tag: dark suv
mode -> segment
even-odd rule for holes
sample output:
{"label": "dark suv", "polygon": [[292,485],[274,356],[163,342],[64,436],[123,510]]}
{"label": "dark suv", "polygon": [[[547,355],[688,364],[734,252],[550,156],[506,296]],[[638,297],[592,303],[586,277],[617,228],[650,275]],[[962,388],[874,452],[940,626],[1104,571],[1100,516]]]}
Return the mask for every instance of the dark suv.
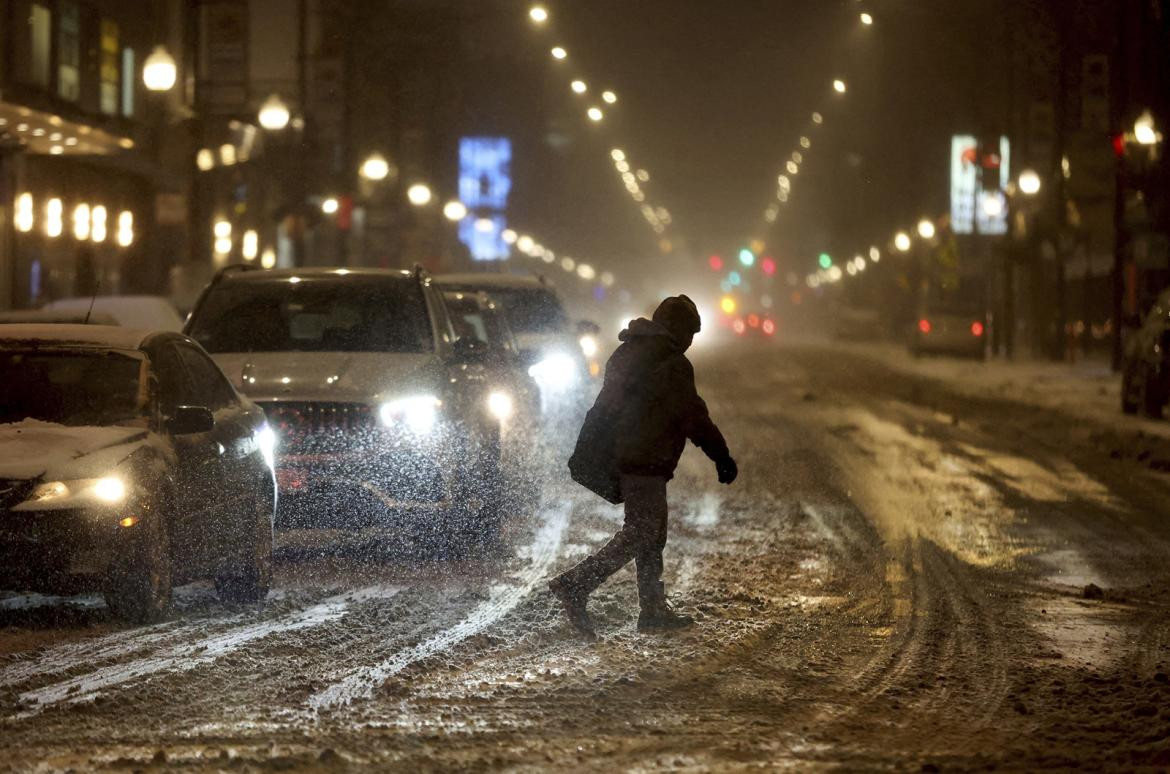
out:
{"label": "dark suv", "polygon": [[338,507],[360,493],[376,498],[392,513],[415,515],[437,534],[463,533],[468,524],[480,535],[491,535],[497,526],[499,489],[498,441],[501,424],[469,380],[481,352],[471,342],[458,340],[442,297],[423,271],[306,268],[297,270],[221,272],[199,299],[186,326],[187,333],[206,349],[238,388],[262,406],[277,436],[277,478],[281,495],[280,524],[288,526],[371,526],[369,515],[385,509]]}

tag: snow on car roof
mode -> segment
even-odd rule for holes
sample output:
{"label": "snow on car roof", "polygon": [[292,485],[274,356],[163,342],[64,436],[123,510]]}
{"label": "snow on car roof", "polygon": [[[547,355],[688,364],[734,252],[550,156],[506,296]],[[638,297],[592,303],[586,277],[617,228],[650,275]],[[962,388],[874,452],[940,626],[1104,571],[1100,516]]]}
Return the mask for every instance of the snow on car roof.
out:
{"label": "snow on car roof", "polygon": [[59,324],[0,324],[0,347],[15,343],[44,343],[127,350],[138,350],[143,341],[154,332],[118,326]]}
{"label": "snow on car roof", "polygon": [[460,274],[448,274],[435,277],[436,283],[443,286],[472,286],[486,288],[531,288],[550,287],[549,283],[537,276],[529,275],[474,273],[462,273]]}
{"label": "snow on car roof", "polygon": [[400,278],[410,278],[414,276],[412,272],[405,270],[369,268],[319,267],[303,267],[301,268],[278,269],[259,271],[233,271],[223,275],[222,279],[233,281],[287,281],[293,278],[309,279],[330,278],[341,276]]}
{"label": "snow on car roof", "polygon": [[132,328],[158,330],[180,331],[182,327],[182,320],[171,301],[161,296],[137,295],[117,296],[76,297],[56,300],[45,305],[43,309],[49,311],[84,313],[91,309],[95,312],[102,312],[112,317],[117,324]]}

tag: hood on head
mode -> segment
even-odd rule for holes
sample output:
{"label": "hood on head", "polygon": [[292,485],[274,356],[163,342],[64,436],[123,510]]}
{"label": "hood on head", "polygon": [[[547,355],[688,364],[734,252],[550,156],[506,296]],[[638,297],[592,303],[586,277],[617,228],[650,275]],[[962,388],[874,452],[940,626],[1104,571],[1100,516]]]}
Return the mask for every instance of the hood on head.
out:
{"label": "hood on head", "polygon": [[623,342],[642,337],[661,337],[667,339],[673,339],[672,335],[668,329],[659,323],[645,318],[638,318],[631,321],[626,329],[621,331],[618,338]]}

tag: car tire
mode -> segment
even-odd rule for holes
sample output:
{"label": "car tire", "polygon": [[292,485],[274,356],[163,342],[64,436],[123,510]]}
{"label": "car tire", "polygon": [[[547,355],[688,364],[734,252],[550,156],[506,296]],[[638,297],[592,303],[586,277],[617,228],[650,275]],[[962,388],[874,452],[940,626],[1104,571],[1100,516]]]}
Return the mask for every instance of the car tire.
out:
{"label": "car tire", "polygon": [[[215,578],[216,593],[222,601],[236,603],[253,603],[261,601],[267,596],[271,586],[273,557],[273,510],[271,498],[258,493],[249,500],[248,510],[252,518],[245,551],[241,552],[240,564]],[[268,486],[263,483],[259,486]]]}
{"label": "car tire", "polygon": [[118,618],[136,623],[148,623],[162,618],[170,611],[172,587],[171,560],[168,538],[160,518],[152,517],[138,524],[139,533],[134,536],[133,545],[127,556],[115,562],[108,572],[104,596],[110,610]]}
{"label": "car tire", "polygon": [[1139,408],[1139,398],[1135,394],[1135,388],[1133,374],[1133,368],[1127,365],[1123,370],[1120,389],[1121,409],[1124,414],[1136,414]]}
{"label": "car tire", "polygon": [[1162,385],[1162,379],[1147,365],[1142,368],[1142,381],[1140,386],[1141,404],[1144,415],[1153,418],[1162,418],[1163,410],[1167,398],[1165,389]]}

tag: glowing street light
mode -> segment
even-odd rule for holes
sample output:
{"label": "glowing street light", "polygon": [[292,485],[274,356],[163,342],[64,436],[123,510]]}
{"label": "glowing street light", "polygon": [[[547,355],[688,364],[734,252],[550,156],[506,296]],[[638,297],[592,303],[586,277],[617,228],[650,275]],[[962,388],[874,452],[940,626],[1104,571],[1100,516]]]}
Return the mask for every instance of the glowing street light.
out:
{"label": "glowing street light", "polygon": [[288,107],[276,94],[272,94],[263,103],[258,114],[258,120],[262,128],[272,131],[283,130],[290,122],[290,112]]}
{"label": "glowing street light", "polygon": [[623,162],[627,159],[623,150],[614,148],[611,152],[611,158],[616,162]]}
{"label": "glowing street light", "polygon": [[844,81],[840,79],[835,79],[832,84],[834,91],[841,94],[845,93],[847,89],[846,85]]}
{"label": "glowing street light", "polygon": [[410,203],[417,207],[425,206],[431,202],[433,194],[429,186],[424,183],[416,183],[407,188],[407,198]]}
{"label": "glowing street light", "polygon": [[899,231],[894,238],[894,245],[897,250],[904,253],[910,250],[912,242],[911,243],[911,238],[905,231]]}
{"label": "glowing street light", "polygon": [[328,197],[322,201],[321,206],[322,211],[324,214],[331,215],[337,213],[340,205],[338,199],[334,197]]}
{"label": "glowing street light", "polygon": [[929,219],[923,218],[917,225],[916,229],[919,236],[926,240],[933,239],[936,233],[936,229],[933,223]]}
{"label": "glowing street light", "polygon": [[448,202],[444,205],[443,212],[444,216],[450,221],[455,222],[462,220],[467,214],[467,208],[460,200],[453,200]]}
{"label": "glowing street light", "polygon": [[552,48],[550,53],[555,59],[563,61],[567,58],[567,53],[566,49],[560,46],[555,46],[557,47]]}
{"label": "glowing street light", "polygon": [[591,121],[596,123],[602,121],[604,117],[603,111],[597,107],[590,107],[587,112],[587,116]]}
{"label": "glowing street light", "polygon": [[382,181],[389,175],[390,167],[388,162],[380,153],[373,153],[364,160],[359,170],[359,174],[364,178],[371,181],[376,182]]}
{"label": "glowing street light", "polygon": [[531,21],[538,25],[543,25],[549,20],[549,14],[546,8],[541,5],[534,5],[529,10],[528,15]]}
{"label": "glowing street light", "polygon": [[582,94],[586,93],[588,89],[587,84],[583,81],[578,79],[571,82],[571,87],[572,91],[577,94]]}
{"label": "glowing street light", "polygon": [[860,15],[860,20],[863,25],[867,26],[871,26],[874,21],[873,17],[870,13],[866,12],[862,12]]}
{"label": "glowing street light", "polygon": [[1145,110],[1135,121],[1133,130],[1136,141],[1142,145],[1153,145],[1158,142],[1159,137],[1153,117],[1149,110]]}
{"label": "glowing street light", "polygon": [[982,201],[982,208],[985,215],[989,218],[993,219],[998,218],[1003,214],[1004,208],[1004,202],[998,194],[984,195]]}
{"label": "glowing street light", "polygon": [[158,44],[144,62],[143,71],[143,82],[147,89],[154,92],[165,92],[173,88],[177,79],[177,69],[175,59],[164,46]]}
{"label": "glowing street light", "polygon": [[618,100],[617,96],[614,92],[610,90],[606,90],[601,95],[604,102],[608,104],[615,104]]}
{"label": "glowing street light", "polygon": [[1028,196],[1032,196],[1038,193],[1041,188],[1041,180],[1038,174],[1034,170],[1026,169],[1020,173],[1018,180],[1018,186],[1021,193]]}

